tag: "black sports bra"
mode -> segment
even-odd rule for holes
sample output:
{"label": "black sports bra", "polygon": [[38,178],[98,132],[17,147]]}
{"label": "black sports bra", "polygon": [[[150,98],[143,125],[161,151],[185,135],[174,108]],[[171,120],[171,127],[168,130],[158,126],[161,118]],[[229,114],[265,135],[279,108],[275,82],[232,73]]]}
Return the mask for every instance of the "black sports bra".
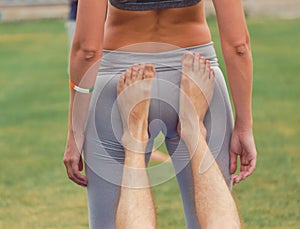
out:
{"label": "black sports bra", "polygon": [[202,0],[109,0],[111,4],[117,8],[124,10],[128,10],[139,11],[149,10],[167,8],[179,8],[183,7],[192,6],[200,2]]}

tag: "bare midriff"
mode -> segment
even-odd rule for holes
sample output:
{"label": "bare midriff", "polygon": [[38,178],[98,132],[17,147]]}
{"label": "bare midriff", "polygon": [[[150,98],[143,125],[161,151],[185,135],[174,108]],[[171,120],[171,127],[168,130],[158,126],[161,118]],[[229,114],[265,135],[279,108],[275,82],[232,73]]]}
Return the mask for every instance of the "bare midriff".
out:
{"label": "bare midriff", "polygon": [[[105,32],[103,48],[109,50],[115,50],[117,49],[125,51],[142,52],[153,52],[166,51],[178,48],[178,47],[182,48],[209,43],[211,40],[211,36],[205,17],[203,0],[201,2],[193,6],[181,8],[172,8],[155,10],[141,11],[128,11],[118,9],[109,4],[108,9],[108,14],[105,28]],[[158,44],[154,46],[159,48],[153,50],[153,45],[146,45],[149,42]],[[141,45],[142,43],[146,43],[145,45]],[[134,45],[139,43],[140,45]]]}

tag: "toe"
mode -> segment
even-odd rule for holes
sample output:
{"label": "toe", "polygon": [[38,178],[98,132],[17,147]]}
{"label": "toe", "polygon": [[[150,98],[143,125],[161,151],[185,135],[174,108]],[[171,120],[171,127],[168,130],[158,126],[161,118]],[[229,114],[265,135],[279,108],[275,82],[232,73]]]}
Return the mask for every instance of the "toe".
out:
{"label": "toe", "polygon": [[135,81],[137,79],[138,75],[138,65],[134,65],[132,68],[132,80]]}
{"label": "toe", "polygon": [[126,76],[125,78],[125,73],[121,74],[121,75],[118,82],[117,91],[118,96],[124,88],[125,82]]}
{"label": "toe", "polygon": [[213,80],[215,77],[215,73],[213,69],[210,69],[210,73],[209,78]]}
{"label": "toe", "polygon": [[205,58],[201,56],[199,62],[199,64],[200,74],[204,74],[205,70]]}
{"label": "toe", "polygon": [[145,64],[142,64],[139,66],[138,75],[137,79],[142,80],[144,78],[144,74]]}
{"label": "toe", "polygon": [[132,69],[130,68],[129,67],[126,71],[125,76],[125,83],[127,86],[131,84]]}
{"label": "toe", "polygon": [[183,67],[190,68],[192,68],[193,64],[194,56],[192,53],[188,52],[184,53],[184,54],[182,58],[182,63]]}
{"label": "toe", "polygon": [[197,52],[194,56],[193,69],[194,72],[199,72],[200,66],[200,56]]}
{"label": "toe", "polygon": [[192,53],[188,52],[184,53],[184,54],[182,58],[182,71],[183,75],[188,76],[186,77],[190,77],[192,74],[193,69],[191,68],[193,67],[194,55]]}
{"label": "toe", "polygon": [[137,64],[135,64],[130,68],[134,69],[132,70],[138,72],[139,69],[139,65]]}
{"label": "toe", "polygon": [[210,61],[208,60],[206,60],[205,65],[205,73],[209,74],[210,72],[211,67],[210,69],[211,64],[210,66]]}
{"label": "toe", "polygon": [[145,77],[146,79],[153,78],[155,74],[155,67],[151,64],[146,64],[145,69]]}

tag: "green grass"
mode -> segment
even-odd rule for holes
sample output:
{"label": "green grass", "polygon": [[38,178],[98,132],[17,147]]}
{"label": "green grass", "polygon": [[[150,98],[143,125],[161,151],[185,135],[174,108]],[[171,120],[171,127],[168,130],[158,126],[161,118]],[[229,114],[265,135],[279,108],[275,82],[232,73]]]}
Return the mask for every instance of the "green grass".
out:
{"label": "green grass", "polygon": [[[0,105],[0,172],[0,228],[22,229],[49,228],[88,228],[85,190],[69,182],[66,177],[62,159],[67,129],[68,85],[66,70],[67,48],[67,39],[63,20],[14,23],[3,23],[0,27]],[[254,61],[254,74],[253,107],[255,136],[259,153],[257,170],[253,176],[233,189],[246,229],[266,228],[270,229],[283,228],[298,228],[300,216],[300,178],[299,173],[300,153],[300,108],[299,104],[300,94],[299,62],[300,54],[300,20],[258,19],[249,19],[248,24],[252,39],[252,46]],[[184,218],[178,189],[175,179],[154,188],[158,217],[158,228],[185,229]],[[215,19],[209,19],[221,66],[224,66],[219,44]]]}

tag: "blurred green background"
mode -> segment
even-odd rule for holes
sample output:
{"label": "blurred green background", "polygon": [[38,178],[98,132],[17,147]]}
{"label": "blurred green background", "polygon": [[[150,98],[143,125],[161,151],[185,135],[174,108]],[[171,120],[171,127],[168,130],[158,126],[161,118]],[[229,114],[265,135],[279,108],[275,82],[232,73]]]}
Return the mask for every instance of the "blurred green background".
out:
{"label": "blurred green background", "polygon": [[[20,229],[57,228],[88,229],[86,196],[85,189],[75,185],[67,179],[62,161],[67,130],[68,94],[67,57],[68,53],[67,34],[64,26],[65,20],[44,20],[38,21],[4,23],[0,25],[0,153],[0,228]],[[300,79],[299,75],[300,65],[300,19],[269,19],[249,18],[248,24],[251,35],[254,64],[253,108],[255,137],[259,154],[257,168],[255,174],[234,188],[234,194],[239,206],[239,210],[246,229],[266,228],[270,229],[283,228],[299,228],[300,210],[300,167]],[[172,179],[168,182],[153,188],[158,216],[158,228],[185,229],[183,212],[176,180]],[[210,16],[209,21],[222,69],[224,69],[224,62],[221,55],[215,18]]]}

